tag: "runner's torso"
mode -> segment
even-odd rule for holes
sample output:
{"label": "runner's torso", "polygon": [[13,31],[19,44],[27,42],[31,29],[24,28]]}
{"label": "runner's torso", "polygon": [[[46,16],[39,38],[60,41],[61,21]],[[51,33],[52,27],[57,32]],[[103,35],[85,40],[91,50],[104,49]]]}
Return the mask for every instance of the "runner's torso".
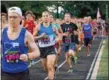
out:
{"label": "runner's torso", "polygon": [[41,24],[39,30],[38,35],[42,35],[40,34],[45,33],[47,35],[45,37],[39,40],[38,39],[38,43],[39,47],[47,47],[55,45],[56,41],[55,43],[55,34],[53,30],[52,24],[51,23],[48,27],[44,27],[43,24]]}
{"label": "runner's torso", "polygon": [[27,62],[22,62],[24,61],[19,60],[20,55],[23,54],[27,54],[28,50],[28,49],[25,45],[25,40],[24,42],[25,38],[25,34],[26,30],[23,28],[22,28],[18,37],[14,40],[9,39],[8,35],[7,34],[8,28],[4,28],[2,35],[2,70],[6,72],[13,73],[21,72],[27,69],[28,67],[28,66]]}
{"label": "runner's torso", "polygon": [[68,32],[72,35],[66,36],[68,37],[63,37],[63,43],[68,44],[72,43],[73,41],[74,43],[74,30],[78,30],[77,29],[76,25],[72,23],[68,24],[63,23],[61,26],[63,31],[64,32]]}
{"label": "runner's torso", "polygon": [[83,27],[84,37],[87,38],[92,38],[92,32],[91,34],[92,29],[91,31],[91,25],[89,24],[84,24]]}

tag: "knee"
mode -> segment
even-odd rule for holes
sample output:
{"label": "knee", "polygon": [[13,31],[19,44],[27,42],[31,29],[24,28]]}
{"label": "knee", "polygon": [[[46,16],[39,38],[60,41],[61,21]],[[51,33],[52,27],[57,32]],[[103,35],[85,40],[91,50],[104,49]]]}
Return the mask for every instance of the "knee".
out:
{"label": "knee", "polygon": [[54,64],[49,64],[47,65],[48,71],[52,70],[54,66],[52,65]]}
{"label": "knee", "polygon": [[68,55],[69,53],[69,57],[70,56],[74,55],[74,51],[73,50],[69,50]]}

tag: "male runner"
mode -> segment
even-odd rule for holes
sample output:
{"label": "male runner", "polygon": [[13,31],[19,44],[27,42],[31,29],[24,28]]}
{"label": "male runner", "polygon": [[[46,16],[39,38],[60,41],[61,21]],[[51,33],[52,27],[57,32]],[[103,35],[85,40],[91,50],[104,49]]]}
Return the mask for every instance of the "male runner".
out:
{"label": "male runner", "polygon": [[[34,59],[40,56],[40,53],[38,48],[34,41],[34,39],[30,32],[29,32],[25,29],[20,24],[22,17],[22,12],[20,8],[18,7],[11,7],[10,9],[9,7],[8,14],[8,25],[7,27],[3,29],[2,36],[2,65],[1,63],[2,68],[1,79],[4,80],[30,80],[29,77],[28,63],[26,62],[30,59]],[[28,49],[29,47],[32,51],[29,53],[28,54]]]}
{"label": "male runner", "polygon": [[51,23],[50,22],[50,13],[48,11],[44,11],[42,14],[42,24],[41,22],[39,26],[37,26],[37,27],[35,31],[37,31],[33,34],[39,35],[34,38],[37,40],[38,40],[38,45],[40,49],[42,61],[41,60],[44,70],[46,70],[48,73],[48,80],[53,80],[54,79],[55,71],[54,67],[56,58],[56,54],[54,46],[56,42],[55,39],[55,32]]}
{"label": "male runner", "polygon": [[86,47],[86,55],[89,56],[90,56],[90,49],[92,42],[92,34],[93,36],[91,24],[90,25],[89,20],[86,16],[84,19],[83,29],[84,37],[84,44]]}
{"label": "male runner", "polygon": [[76,45],[74,41],[74,35],[78,35],[77,30],[77,28],[74,28],[77,26],[75,24],[71,23],[71,15],[68,13],[66,13],[64,17],[65,23],[64,22],[61,26],[64,33],[63,34],[63,45],[65,46],[66,60],[69,66],[69,68],[68,72],[72,73],[73,69],[72,62],[71,62],[74,57],[74,61],[75,59],[75,51]]}

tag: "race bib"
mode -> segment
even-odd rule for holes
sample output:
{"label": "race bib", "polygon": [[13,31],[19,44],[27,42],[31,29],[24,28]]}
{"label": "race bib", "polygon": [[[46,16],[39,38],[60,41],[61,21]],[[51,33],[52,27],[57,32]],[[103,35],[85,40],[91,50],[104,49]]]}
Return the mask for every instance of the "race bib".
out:
{"label": "race bib", "polygon": [[45,37],[41,40],[41,44],[49,44],[50,42],[50,37],[47,36]]}
{"label": "race bib", "polygon": [[7,63],[18,63],[19,61],[20,53],[17,51],[9,51],[6,55],[5,53],[5,58]]}
{"label": "race bib", "polygon": [[65,39],[65,43],[69,44],[70,42],[71,44],[71,37],[66,37]]}
{"label": "race bib", "polygon": [[15,63],[19,62],[20,53],[19,48],[19,43],[15,42],[10,43],[6,42],[4,44],[5,50],[4,54],[6,62],[9,63]]}
{"label": "race bib", "polygon": [[48,36],[47,36],[38,41],[39,47],[44,47],[51,46],[55,44],[55,36],[54,35],[50,35]]}

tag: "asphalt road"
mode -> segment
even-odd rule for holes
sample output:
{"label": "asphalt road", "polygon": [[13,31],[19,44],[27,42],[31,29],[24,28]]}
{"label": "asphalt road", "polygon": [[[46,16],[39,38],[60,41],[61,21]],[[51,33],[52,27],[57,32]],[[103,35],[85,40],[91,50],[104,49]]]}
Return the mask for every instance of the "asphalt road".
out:
{"label": "asphalt road", "polygon": [[[69,73],[67,72],[68,68],[68,66],[65,62],[61,67],[60,64],[62,64],[65,60],[65,53],[63,52],[61,56],[59,58],[58,66],[60,66],[59,71],[59,72],[56,76],[55,80],[76,80],[74,79],[79,80],[85,80],[89,71],[90,68],[95,55],[97,51],[101,40],[99,39],[100,40],[95,40],[93,41],[91,51],[90,50],[91,55],[87,57],[86,55],[86,51],[84,46],[81,51],[79,53],[79,57],[78,64],[74,65],[73,66],[74,70],[73,73]],[[35,60],[38,61],[34,66],[33,64],[29,69],[30,69],[30,74],[31,80],[45,80],[43,79],[47,77],[47,73],[43,71],[42,67],[41,66],[41,62],[39,61],[38,60],[40,59]]]}

